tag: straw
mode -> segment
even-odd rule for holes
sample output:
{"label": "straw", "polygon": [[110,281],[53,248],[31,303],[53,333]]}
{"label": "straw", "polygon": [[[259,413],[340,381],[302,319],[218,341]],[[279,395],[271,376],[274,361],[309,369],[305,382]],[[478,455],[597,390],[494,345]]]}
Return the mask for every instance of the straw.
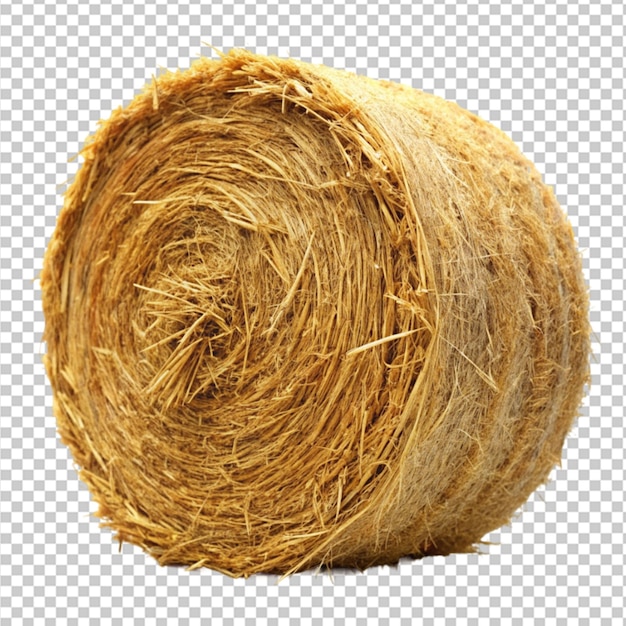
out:
{"label": "straw", "polygon": [[505,524],[559,462],[564,440],[577,415],[588,373],[589,331],[586,288],[571,225],[536,169],[501,131],[454,104],[410,88],[323,67],[235,50],[217,60],[199,59],[187,71],[164,74],[101,125],[82,151],[83,164],[69,189],[45,258],[42,280],[47,365],[59,431],[99,507],[98,515],[120,540],[138,544],[162,564],[208,567],[236,577],[262,572],[290,573],[313,567],[367,567],[413,557],[475,550],[484,534]]}

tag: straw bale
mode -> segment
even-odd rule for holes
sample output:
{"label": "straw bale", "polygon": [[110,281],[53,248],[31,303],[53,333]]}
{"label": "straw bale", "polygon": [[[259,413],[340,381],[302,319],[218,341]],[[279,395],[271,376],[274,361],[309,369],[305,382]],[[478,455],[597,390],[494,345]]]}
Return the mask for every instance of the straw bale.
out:
{"label": "straw bale", "polygon": [[83,164],[69,189],[46,255],[41,280],[45,317],[46,367],[52,385],[58,429],[99,507],[98,515],[122,540],[139,545],[161,563],[213,568],[235,577],[264,572],[288,573],[317,566],[365,568],[410,557],[473,551],[486,533],[506,523],[559,462],[563,444],[576,416],[588,374],[589,336],[587,293],[572,230],[552,191],[504,133],[455,104],[411,88],[295,61],[260,56],[238,49],[216,60],[200,59],[188,70],[164,74],[101,125],[82,150]]}

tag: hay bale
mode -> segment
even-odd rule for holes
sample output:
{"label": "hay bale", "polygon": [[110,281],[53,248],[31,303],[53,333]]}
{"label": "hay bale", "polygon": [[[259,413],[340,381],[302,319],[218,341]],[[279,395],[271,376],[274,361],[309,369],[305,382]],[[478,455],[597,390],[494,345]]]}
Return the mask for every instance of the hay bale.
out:
{"label": "hay bale", "polygon": [[84,163],[69,190],[47,253],[41,281],[46,322],[47,366],[59,429],[100,509],[98,514],[121,540],[138,544],[162,563],[209,567],[236,576],[262,572],[287,573],[318,565],[359,567],[397,562],[398,558],[471,551],[486,533],[506,523],[559,461],[564,439],[575,418],[588,374],[589,332],[586,290],[570,224],[533,166],[502,132],[456,105],[409,88],[304,63],[234,51],[218,60],[199,59],[188,71],[165,74],[98,128],[83,150]]}

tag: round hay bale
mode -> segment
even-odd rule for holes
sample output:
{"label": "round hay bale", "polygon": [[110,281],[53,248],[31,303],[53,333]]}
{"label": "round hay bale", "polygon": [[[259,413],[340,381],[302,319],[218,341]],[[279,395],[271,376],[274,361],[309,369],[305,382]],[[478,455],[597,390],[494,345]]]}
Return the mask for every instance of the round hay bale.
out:
{"label": "round hay bale", "polygon": [[410,557],[471,551],[486,533],[506,523],[558,463],[565,437],[575,419],[588,375],[589,335],[587,294],[570,224],[536,170],[501,131],[452,103],[414,89],[305,63],[234,51],[217,60],[199,59],[188,71],[164,74],[101,125],[82,151],[84,162],[69,190],[46,254],[41,281],[45,318],[46,362],[59,430],[99,507],[98,514],[121,540],[138,544],[163,564],[205,566],[236,576],[262,572],[288,573],[316,566],[366,567]]}

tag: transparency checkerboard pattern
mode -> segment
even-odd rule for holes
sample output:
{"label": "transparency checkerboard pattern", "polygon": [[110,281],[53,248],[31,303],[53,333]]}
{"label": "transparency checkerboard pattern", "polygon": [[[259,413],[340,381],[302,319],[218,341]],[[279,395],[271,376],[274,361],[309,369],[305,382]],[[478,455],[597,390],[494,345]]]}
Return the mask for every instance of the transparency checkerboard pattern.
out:
{"label": "transparency checkerboard pattern", "polygon": [[[624,249],[624,6],[621,0],[379,1],[348,3],[267,0],[166,2],[47,0],[36,2],[0,1],[0,376],[0,623],[5,624],[358,624],[624,624],[624,618]],[[98,122],[165,68],[187,67],[194,56],[215,54],[204,42],[222,50],[243,46],[259,53],[295,57],[409,84],[459,102],[509,133],[555,189],[576,230],[589,283],[595,340],[590,391],[551,482],[534,494],[511,525],[489,535],[485,554],[429,558],[361,572],[301,573],[281,581],[268,575],[235,581],[211,571],[161,567],[134,546],[118,547],[90,514],[95,508],[55,430],[51,393],[41,361],[43,320],[37,279],[46,245],[62,202],[61,190],[79,166],[72,158]]]}

